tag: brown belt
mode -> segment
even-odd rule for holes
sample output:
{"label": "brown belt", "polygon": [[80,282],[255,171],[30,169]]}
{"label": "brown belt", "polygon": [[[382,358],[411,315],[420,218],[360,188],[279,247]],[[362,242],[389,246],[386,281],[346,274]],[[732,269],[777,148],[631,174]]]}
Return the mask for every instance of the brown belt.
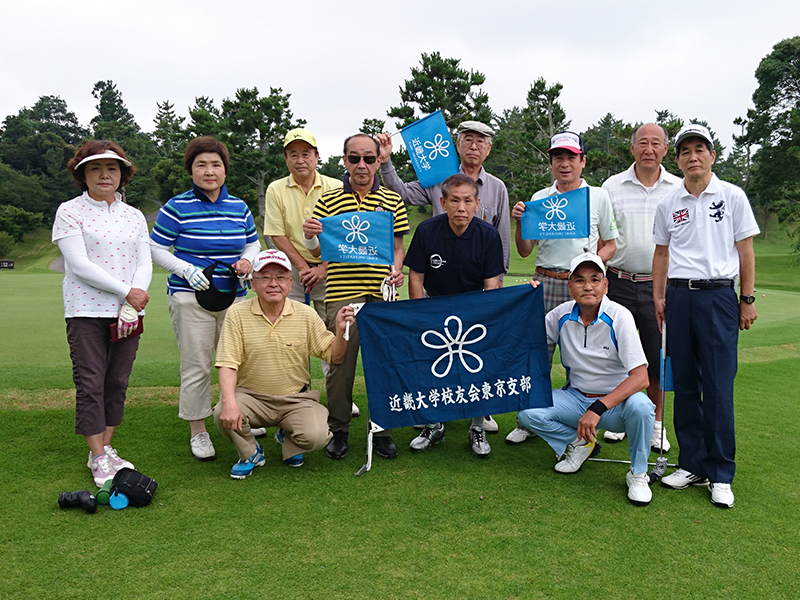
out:
{"label": "brown belt", "polygon": [[549,277],[565,280],[569,278],[569,271],[565,271],[551,270],[540,267],[536,267],[535,272]]}
{"label": "brown belt", "polygon": [[654,280],[652,274],[645,274],[633,273],[621,270],[611,267],[607,267],[607,270],[617,275],[618,278],[627,280],[635,282],[650,282]]}
{"label": "brown belt", "polygon": [[587,398],[593,398],[591,399],[601,398],[605,397],[606,394],[594,394],[586,393],[582,391],[577,388],[572,388],[574,389],[581,394]]}

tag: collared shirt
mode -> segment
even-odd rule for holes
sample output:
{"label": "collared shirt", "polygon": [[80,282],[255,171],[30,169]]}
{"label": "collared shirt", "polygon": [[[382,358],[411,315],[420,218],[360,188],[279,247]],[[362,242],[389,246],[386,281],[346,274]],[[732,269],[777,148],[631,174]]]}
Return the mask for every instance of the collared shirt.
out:
{"label": "collared shirt", "polygon": [[668,277],[684,279],[732,279],[739,275],[739,258],[736,243],[760,232],[747,196],[739,187],[720,180],[712,173],[712,179],[698,199],[687,191],[684,184],[663,199],[657,206],[653,238],[655,244],[669,246],[669,260]]}
{"label": "collared shirt", "polygon": [[[362,199],[350,186],[349,175],[345,175],[342,189],[332,190],[322,195],[314,210],[313,217],[318,219],[350,212],[389,211],[394,212],[394,236],[401,236],[410,231],[405,207],[399,195],[381,186],[376,175],[371,191]],[[326,302],[339,301],[366,295],[382,298],[380,287],[384,278],[390,274],[392,267],[387,265],[377,265],[358,263],[329,262],[326,283]]]}
{"label": "collared shirt", "polygon": [[[598,239],[609,240],[615,239],[619,236],[610,199],[607,192],[599,187],[590,186],[581,178],[580,188],[589,187],[590,215],[590,238],[556,239],[547,239],[539,241],[535,264],[538,267],[556,270],[569,270],[570,263],[573,258],[584,252],[597,252]],[[560,193],[554,183],[551,187],[543,189],[533,194],[531,200],[537,200]]]}
{"label": "collared shirt", "polygon": [[142,245],[148,241],[147,224],[141,211],[122,202],[120,194],[115,194],[115,201],[110,205],[106,202],[92,199],[87,191],[81,195],[60,205],[55,216],[52,232],[52,242],[75,236],[81,236],[86,249],[86,260],[104,273],[97,272],[104,288],[99,288],[78,277],[73,270],[77,267],[65,259],[65,275],[62,286],[65,314],[65,318],[82,317],[116,318],[131,286],[147,290],[152,272],[149,248]]}
{"label": "collared shirt", "polygon": [[316,264],[320,262],[319,257],[314,257],[304,245],[302,226],[304,221],[312,217],[315,206],[322,194],[328,191],[342,188],[342,181],[316,173],[314,183],[307,195],[291,174],[287,177],[272,182],[267,188],[265,201],[264,236],[286,236],[294,247],[307,263]]}
{"label": "collared shirt", "polygon": [[237,369],[237,385],[261,394],[278,395],[289,395],[297,392],[309,383],[308,356],[312,355],[326,361],[330,360],[332,343],[335,336],[328,330],[312,308],[286,298],[282,312],[274,324],[263,314],[258,298],[254,297],[231,306],[227,312],[216,353],[216,366]]}
{"label": "collared shirt", "polygon": [[585,393],[598,394],[608,394],[627,378],[630,371],[639,366],[648,364],[639,338],[633,317],[629,310],[604,296],[601,302],[597,318],[586,327],[581,320],[577,303],[573,300],[560,305],[548,313],[545,318],[548,343],[558,343],[562,362],[567,372],[567,382]]}
{"label": "collared shirt", "polygon": [[[160,210],[150,237],[156,243],[167,247],[174,246],[174,256],[204,269],[216,260],[231,265],[241,257],[246,245],[259,241],[253,218],[248,207],[241,199],[229,195],[224,184],[217,200],[212,202],[198,187],[170,199]],[[194,292],[193,288],[181,277],[171,273],[168,279],[168,293],[183,292]],[[237,279],[231,275],[214,274],[214,284],[221,291],[229,291],[239,284]],[[238,296],[246,295],[246,290],[239,285]]]}
{"label": "collared shirt", "polygon": [[464,232],[458,237],[450,226],[447,214],[442,214],[421,223],[417,228],[408,249],[404,264],[415,271],[424,275],[423,286],[430,296],[453,294],[484,290],[484,280],[504,274],[502,247],[500,236],[496,229],[478,218],[473,218]]}
{"label": "collared shirt", "polygon": [[616,252],[606,265],[633,273],[648,274],[652,272],[652,261],[655,245],[652,241],[652,233],[656,208],[659,201],[681,185],[681,179],[673,175],[660,165],[660,174],[653,187],[647,188],[636,177],[635,164],[626,170],[607,179],[601,187],[609,193],[620,237],[616,238]]}
{"label": "collared shirt", "polygon": [[[481,201],[480,207],[476,216],[493,225],[500,235],[503,249],[504,266],[506,273],[509,267],[510,253],[510,229],[509,198],[505,184],[498,178],[488,173],[482,166],[476,181],[479,191],[478,195]],[[386,187],[399,194],[405,203],[413,205],[432,205],[434,217],[445,212],[440,201],[442,195],[442,183],[424,189],[417,180],[405,184],[398,176],[394,167],[391,162],[381,163],[380,172]],[[459,173],[464,174],[463,166],[459,165]]]}

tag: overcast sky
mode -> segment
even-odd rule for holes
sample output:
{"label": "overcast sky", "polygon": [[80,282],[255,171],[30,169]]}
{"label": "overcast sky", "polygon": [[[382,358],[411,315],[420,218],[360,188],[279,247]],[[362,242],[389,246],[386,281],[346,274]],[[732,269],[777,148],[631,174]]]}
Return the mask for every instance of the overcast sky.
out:
{"label": "overcast sky", "polygon": [[159,1],[101,2],[51,0],[3,1],[3,34],[0,38],[0,120],[32,104],[42,95],[60,95],[85,126],[96,112],[91,90],[97,80],[113,79],[142,130],[152,131],[157,101],[170,100],[183,117],[199,95],[214,98],[216,105],[242,87],[256,87],[266,95],[273,86],[291,94],[293,116],[306,119],[324,157],[339,152],[344,137],[357,131],[364,118],[385,118],[388,107],[399,104],[399,88],[425,51],[461,59],[461,66],[486,74],[485,89],[494,112],[524,104],[529,85],[539,77],[564,86],[560,100],[575,131],[584,131],[609,112],[626,122],[653,121],[656,109],[668,109],[684,119],[705,118],[727,148],[736,129],[731,121],[752,106],[756,67],[778,41],[800,34],[800,2],[783,0],[709,2],[672,0],[538,2],[534,0],[364,2],[163,0]]}

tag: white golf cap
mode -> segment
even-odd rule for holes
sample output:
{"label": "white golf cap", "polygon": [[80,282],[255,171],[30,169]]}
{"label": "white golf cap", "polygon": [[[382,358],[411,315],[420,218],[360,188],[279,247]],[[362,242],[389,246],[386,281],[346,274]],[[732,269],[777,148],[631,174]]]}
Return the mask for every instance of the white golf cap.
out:
{"label": "white golf cap", "polygon": [[85,158],[80,161],[75,167],[76,169],[88,162],[95,160],[106,159],[114,159],[118,160],[128,167],[132,166],[131,162],[125,158],[122,157],[118,154],[112,150],[105,150],[103,153],[92,155]]}
{"label": "white golf cap", "polygon": [[548,153],[557,149],[565,149],[575,154],[584,154],[584,147],[582,139],[579,134],[569,131],[562,131],[551,137],[549,144]]}
{"label": "white golf cap", "polygon": [[571,260],[569,275],[571,276],[578,267],[585,263],[591,263],[596,266],[605,274],[606,270],[605,266],[601,258],[596,254],[587,252],[577,256]]}
{"label": "white golf cap", "polygon": [[708,129],[702,125],[696,124],[690,124],[683,127],[678,133],[675,139],[674,146],[676,154],[677,154],[681,142],[690,137],[698,137],[704,139],[709,143],[713,144],[713,139]]}
{"label": "white golf cap", "polygon": [[255,257],[253,267],[254,271],[259,271],[269,264],[276,264],[290,271],[291,271],[291,264],[286,254],[278,250],[270,249],[261,252]]}

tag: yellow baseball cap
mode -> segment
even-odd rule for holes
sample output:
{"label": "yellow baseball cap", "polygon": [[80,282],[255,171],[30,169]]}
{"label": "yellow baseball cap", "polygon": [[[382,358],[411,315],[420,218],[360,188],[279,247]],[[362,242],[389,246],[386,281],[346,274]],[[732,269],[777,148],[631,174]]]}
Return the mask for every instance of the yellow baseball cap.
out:
{"label": "yellow baseball cap", "polygon": [[316,149],[317,149],[317,143],[312,133],[306,129],[298,128],[289,131],[286,135],[284,141],[284,148],[290,144],[291,142],[299,140],[304,141]]}

